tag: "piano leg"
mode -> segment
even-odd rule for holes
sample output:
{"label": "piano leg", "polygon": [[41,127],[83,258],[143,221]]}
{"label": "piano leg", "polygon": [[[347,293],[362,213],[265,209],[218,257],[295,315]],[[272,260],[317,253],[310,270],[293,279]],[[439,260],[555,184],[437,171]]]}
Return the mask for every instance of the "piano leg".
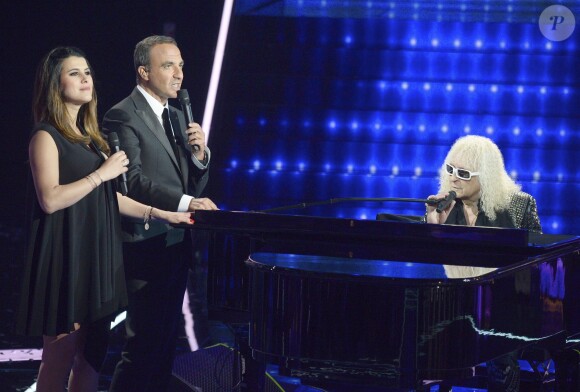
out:
{"label": "piano leg", "polygon": [[235,341],[234,345],[238,348],[241,355],[241,363],[235,363],[234,374],[240,374],[240,392],[262,392],[266,391],[266,364],[255,360],[252,355],[252,351],[249,345],[248,339],[249,335],[247,330],[248,326],[240,326],[234,331]]}

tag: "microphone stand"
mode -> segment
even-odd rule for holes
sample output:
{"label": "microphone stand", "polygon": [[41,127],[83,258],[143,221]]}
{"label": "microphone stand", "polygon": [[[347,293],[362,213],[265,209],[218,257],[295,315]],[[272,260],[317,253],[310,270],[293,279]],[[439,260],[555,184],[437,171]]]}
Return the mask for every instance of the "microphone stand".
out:
{"label": "microphone stand", "polygon": [[259,212],[266,213],[286,210],[307,208],[313,206],[329,205],[344,202],[415,202],[426,203],[432,205],[434,205],[441,201],[440,199],[428,199],[406,198],[372,198],[352,197],[347,198],[333,198],[328,200],[311,202],[305,202],[297,204],[277,207],[258,211]]}

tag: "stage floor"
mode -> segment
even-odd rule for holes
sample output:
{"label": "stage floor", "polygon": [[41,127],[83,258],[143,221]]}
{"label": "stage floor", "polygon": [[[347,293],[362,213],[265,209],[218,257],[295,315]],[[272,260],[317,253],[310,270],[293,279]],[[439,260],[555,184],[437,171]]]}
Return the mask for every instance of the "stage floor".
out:
{"label": "stage floor", "polygon": [[[35,392],[35,382],[41,356],[40,340],[27,338],[2,335],[0,339],[0,392]],[[266,391],[294,392],[292,391],[309,392],[319,391],[328,392],[343,392],[347,389],[339,387],[304,385],[297,379],[279,375],[276,366],[270,365],[266,368],[271,384]],[[108,355],[101,373],[99,384],[99,392],[107,392],[110,383],[114,368],[119,359],[124,337],[123,323],[112,330]],[[548,392],[554,389],[549,386],[553,383],[553,377],[547,377],[542,386],[537,382],[532,369],[528,362],[520,361],[522,372],[522,391],[537,391]],[[480,377],[452,388],[454,392],[486,392],[484,377]],[[191,353],[185,333],[179,340],[176,356],[183,356],[192,355],[192,362],[196,363],[200,357],[195,355],[204,355],[203,351]],[[224,340],[224,345],[232,345],[231,336],[231,330],[217,322],[213,327],[214,336],[219,340]],[[370,392],[393,391],[393,389],[361,388],[356,392]],[[186,390],[181,383],[179,387],[167,392],[182,392]],[[439,385],[434,384],[430,388],[430,392],[440,392]],[[553,369],[548,367],[548,373],[553,375]],[[214,392],[207,388],[204,388],[202,392]],[[177,360],[173,375],[177,374]],[[219,392],[223,392],[223,388],[219,388]],[[243,390],[239,392],[252,392]]]}

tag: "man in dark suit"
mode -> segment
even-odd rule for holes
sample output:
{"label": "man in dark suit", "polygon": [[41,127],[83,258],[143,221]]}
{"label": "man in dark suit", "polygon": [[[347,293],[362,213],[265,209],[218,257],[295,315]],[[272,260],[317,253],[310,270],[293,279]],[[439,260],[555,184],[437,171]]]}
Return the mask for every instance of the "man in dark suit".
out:
{"label": "man in dark suit", "polygon": [[[131,94],[108,111],[104,116],[103,129],[105,133],[117,132],[121,149],[125,151],[130,162],[127,174],[128,196],[156,208],[174,211],[194,211],[200,209],[218,209],[210,199],[199,197],[207,182],[210,152],[205,143],[205,134],[197,123],[186,124],[182,112],[168,105],[168,98],[176,98],[183,79],[183,59],[174,38],[162,36],[151,36],[137,43],[134,54],[134,63],[138,84]],[[129,295],[126,323],[127,340],[113,377],[110,390],[118,392],[133,391],[166,391],[170,379],[177,338],[181,325],[181,310],[185,291],[189,259],[191,255],[191,233],[156,221],[150,221],[147,215],[141,220],[123,221],[124,241],[124,259]]]}

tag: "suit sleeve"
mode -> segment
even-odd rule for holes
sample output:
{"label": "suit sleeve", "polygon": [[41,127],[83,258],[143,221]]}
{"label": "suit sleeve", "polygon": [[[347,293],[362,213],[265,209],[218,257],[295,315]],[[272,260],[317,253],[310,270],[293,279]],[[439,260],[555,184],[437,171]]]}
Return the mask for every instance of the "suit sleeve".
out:
{"label": "suit sleeve", "polygon": [[[163,159],[162,148],[159,144],[154,142],[143,135],[143,125],[126,111],[119,108],[113,108],[106,113],[102,124],[104,133],[116,132],[119,138],[121,148],[126,154],[130,161],[127,174],[128,196],[137,201],[162,209],[170,211],[176,211],[183,193],[180,187],[179,183],[173,184],[169,182],[175,176],[174,171],[168,158]],[[147,169],[147,173],[156,173],[150,178],[144,174],[144,165]]]}

